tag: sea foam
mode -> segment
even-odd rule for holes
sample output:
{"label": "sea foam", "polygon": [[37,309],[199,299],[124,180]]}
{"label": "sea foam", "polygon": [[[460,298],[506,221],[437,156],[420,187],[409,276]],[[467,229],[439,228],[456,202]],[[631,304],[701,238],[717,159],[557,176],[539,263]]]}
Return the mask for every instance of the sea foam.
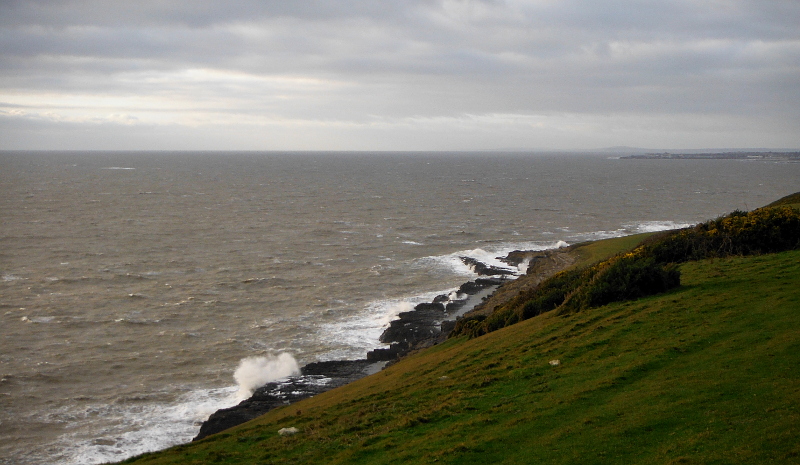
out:
{"label": "sea foam", "polygon": [[233,406],[251,395],[255,389],[267,383],[300,373],[297,361],[290,353],[275,355],[242,358],[233,375],[237,385],[224,388],[195,390],[183,395],[173,403],[118,403],[88,406],[83,412],[64,412],[64,415],[80,422],[94,422],[93,417],[99,413],[104,417],[106,426],[89,438],[74,434],[63,435],[60,439],[62,453],[59,462],[69,465],[89,465],[122,460],[134,455],[163,449],[175,445],[188,442],[197,434],[198,425],[219,409]]}
{"label": "sea foam", "polygon": [[72,419],[73,429],[76,424],[98,424],[98,415],[103,418],[102,427],[89,431],[65,434],[58,441],[60,452],[57,463],[67,465],[90,465],[122,460],[135,455],[159,450],[191,441],[197,433],[198,425],[216,410],[236,405],[235,395],[236,387],[231,386],[226,388],[194,390],[182,395],[173,403],[156,403],[142,402],[89,405],[82,411],[69,411],[62,414]]}
{"label": "sea foam", "polygon": [[[336,349],[328,351],[320,356],[320,360],[356,359],[365,357],[367,351],[387,346],[379,341],[379,337],[392,320],[396,320],[401,312],[412,311],[417,304],[431,301],[439,295],[449,295],[453,299],[457,298],[456,287],[400,297],[377,300],[367,303],[364,308],[340,320],[322,325],[318,336],[320,341]],[[465,264],[460,257],[469,257],[491,266],[509,270],[515,275],[524,274],[527,270],[527,263],[523,263],[518,266],[512,266],[499,259],[506,256],[513,250],[545,250],[568,246],[566,242],[559,240],[550,242],[528,242],[500,243],[468,250],[464,250],[442,255],[421,257],[408,263],[411,267],[425,268],[444,275],[463,277],[462,283],[479,277],[470,266]]]}
{"label": "sea foam", "polygon": [[568,245],[565,241],[559,240],[552,242],[523,242],[503,243],[466,250],[461,250],[450,254],[422,257],[414,261],[415,265],[421,267],[471,278],[478,277],[472,267],[463,262],[462,257],[472,258],[489,266],[510,271],[517,275],[523,274],[527,267],[523,268],[511,266],[501,260],[514,250],[539,251],[564,247]]}
{"label": "sea foam", "polygon": [[298,363],[292,355],[287,353],[282,353],[276,356],[270,356],[248,357],[241,360],[238,367],[234,373],[234,378],[238,384],[237,399],[242,400],[249,398],[256,389],[270,382],[293,375],[300,374],[300,369]]}

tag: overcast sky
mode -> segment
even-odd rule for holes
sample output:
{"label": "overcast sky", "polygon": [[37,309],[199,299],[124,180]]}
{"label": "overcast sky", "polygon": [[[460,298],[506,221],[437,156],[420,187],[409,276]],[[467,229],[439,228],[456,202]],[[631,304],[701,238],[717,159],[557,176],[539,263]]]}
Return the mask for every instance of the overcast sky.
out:
{"label": "overcast sky", "polygon": [[520,1],[394,0],[292,1],[238,0],[220,1],[112,0],[94,1],[0,0],[0,149],[417,150],[548,149],[589,149],[621,145],[650,148],[800,148],[800,0],[538,0]]}

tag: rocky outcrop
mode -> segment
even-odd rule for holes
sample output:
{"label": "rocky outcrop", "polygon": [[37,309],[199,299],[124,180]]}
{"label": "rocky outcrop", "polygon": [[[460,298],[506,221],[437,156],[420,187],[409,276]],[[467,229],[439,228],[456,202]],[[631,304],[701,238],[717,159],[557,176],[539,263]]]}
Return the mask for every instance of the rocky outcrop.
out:
{"label": "rocky outcrop", "polygon": [[480,276],[487,276],[510,275],[516,274],[513,270],[488,265],[472,257],[460,257],[461,261],[466,265],[470,267],[474,272]]}
{"label": "rocky outcrop", "polygon": [[531,255],[535,252],[527,251],[516,250],[511,252],[505,257],[497,259],[503,262],[516,267],[517,266],[527,260],[530,260]]}
{"label": "rocky outcrop", "polygon": [[392,321],[380,337],[380,342],[391,345],[387,348],[376,349],[367,353],[367,360],[374,361],[391,361],[402,357],[412,351],[431,346],[444,341],[455,324],[455,320],[465,306],[474,306],[481,301],[471,302],[470,297],[483,292],[489,293],[509,280],[505,275],[500,277],[480,278],[463,284],[452,297],[447,295],[439,295],[430,303],[422,303],[417,305],[413,311],[403,312],[398,315],[398,319]]}
{"label": "rocky outcrop", "polygon": [[[398,319],[392,321],[380,337],[380,341],[390,346],[369,351],[365,360],[318,362],[307,365],[301,369],[301,374],[268,384],[256,390],[250,398],[233,407],[219,410],[213,414],[202,424],[197,440],[251,420],[273,409],[284,406],[343,385],[380,370],[385,364],[395,361],[413,351],[437,344],[445,340],[455,325],[455,321],[458,316],[476,306],[502,285],[512,282],[511,271],[486,265],[476,260],[464,257],[465,263],[473,267],[479,275],[485,276],[463,284],[459,289],[450,295],[444,294],[438,296],[429,303],[419,303],[412,311],[399,313]],[[530,260],[534,253],[516,251],[525,255],[523,260]],[[507,262],[516,266],[514,258],[506,257]]]}
{"label": "rocky outcrop", "polygon": [[232,407],[216,411],[201,426],[199,433],[194,439],[196,441],[208,436],[246,422],[278,407],[284,406],[354,381],[374,372],[379,371],[383,364],[365,360],[354,360],[352,361],[332,361],[312,363],[303,367],[300,375],[290,377],[286,379],[269,383],[256,390],[251,397]]}
{"label": "rocky outcrop", "polygon": [[383,343],[405,342],[412,345],[421,340],[432,336],[439,331],[439,326],[441,322],[445,317],[445,306],[441,303],[423,303],[416,306],[413,311],[403,312],[398,315],[398,319],[391,322],[388,328],[386,328],[378,340]]}
{"label": "rocky outcrop", "polygon": [[510,280],[507,278],[479,278],[473,281],[470,281],[461,285],[458,290],[459,294],[473,295],[487,288],[499,286]]}
{"label": "rocky outcrop", "polygon": [[475,306],[464,314],[473,318],[477,316],[489,316],[495,308],[504,304],[522,294],[529,292],[545,279],[564,269],[573,265],[578,257],[573,250],[581,244],[572,246],[542,251],[513,251],[503,261],[519,264],[528,262],[527,270],[525,274],[514,280],[508,280],[494,292],[484,301]]}

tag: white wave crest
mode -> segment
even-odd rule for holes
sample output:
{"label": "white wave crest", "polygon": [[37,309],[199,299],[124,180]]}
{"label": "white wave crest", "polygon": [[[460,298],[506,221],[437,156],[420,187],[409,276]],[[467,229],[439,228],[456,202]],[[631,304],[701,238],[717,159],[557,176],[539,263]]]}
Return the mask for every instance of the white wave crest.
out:
{"label": "white wave crest", "polygon": [[377,323],[383,328],[389,325],[391,322],[399,317],[400,313],[405,312],[413,311],[415,306],[413,303],[406,301],[401,301],[401,302],[388,306],[384,314],[377,319]]}
{"label": "white wave crest", "polygon": [[239,400],[243,400],[251,396],[256,389],[270,382],[293,375],[301,373],[298,363],[292,355],[287,353],[282,353],[276,356],[272,356],[248,357],[241,360],[238,367],[234,373],[234,378],[238,385],[238,390],[236,395]]}
{"label": "white wave crest", "polygon": [[511,271],[515,274],[523,274],[528,267],[513,267],[499,259],[505,257],[511,252],[517,250],[524,250],[539,251],[569,246],[562,240],[551,242],[524,242],[502,243],[487,247],[483,247],[470,250],[463,250],[448,254],[442,255],[421,257],[415,261],[417,266],[429,267],[462,276],[474,278],[475,274],[473,268],[463,263],[460,257],[468,257],[490,266]]}
{"label": "white wave crest", "polygon": [[452,293],[453,289],[440,292],[430,292],[402,298],[376,300],[365,305],[362,311],[337,321],[322,325],[319,335],[320,340],[327,344],[338,346],[338,349],[327,352],[318,359],[322,360],[350,359],[363,358],[366,352],[386,346],[378,339],[389,323],[398,317],[401,312],[412,311],[417,304],[432,301],[437,295]]}
{"label": "white wave crest", "polygon": [[626,227],[633,229],[637,232],[655,232],[674,229],[678,229],[692,226],[692,223],[686,223],[670,221],[646,221],[631,225],[626,225]]}
{"label": "white wave crest", "polygon": [[[92,465],[123,460],[131,456],[163,449],[175,445],[189,442],[197,433],[200,423],[216,410],[235,405],[234,393],[235,387],[208,389],[187,392],[173,403],[147,402],[92,404],[78,410],[70,409],[51,413],[71,419],[71,431],[58,438],[54,445],[60,450],[57,463],[65,465]],[[89,423],[102,425],[88,432],[75,427],[79,425],[84,426]]]}

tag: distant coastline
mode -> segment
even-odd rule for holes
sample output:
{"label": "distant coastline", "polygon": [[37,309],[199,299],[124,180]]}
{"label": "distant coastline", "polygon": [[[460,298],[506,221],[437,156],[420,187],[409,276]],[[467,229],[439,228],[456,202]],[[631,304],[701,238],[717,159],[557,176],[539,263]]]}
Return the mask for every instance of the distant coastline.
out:
{"label": "distant coastline", "polygon": [[668,152],[658,153],[637,154],[619,157],[622,159],[701,159],[705,160],[712,159],[762,160],[771,161],[796,162],[800,162],[800,152],[773,152],[731,152],[709,153],[672,153]]}

